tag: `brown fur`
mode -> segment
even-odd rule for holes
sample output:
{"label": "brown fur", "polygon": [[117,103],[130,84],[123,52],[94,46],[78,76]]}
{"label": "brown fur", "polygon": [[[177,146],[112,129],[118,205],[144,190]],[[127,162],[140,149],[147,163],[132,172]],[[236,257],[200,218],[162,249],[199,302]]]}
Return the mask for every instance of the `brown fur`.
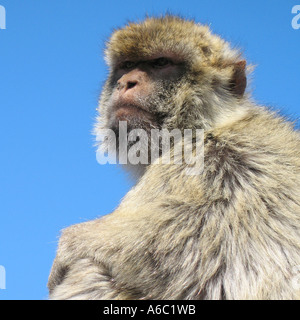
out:
{"label": "brown fur", "polygon": [[299,288],[295,283],[295,267],[300,265],[300,138],[290,122],[263,107],[256,106],[244,92],[246,84],[245,63],[238,52],[217,36],[211,34],[208,28],[176,17],[168,16],[163,18],[150,18],[141,23],[131,24],[115,32],[107,45],[106,56],[111,72],[100,100],[100,116],[96,129],[109,127],[112,112],[109,106],[109,100],[114,87],[114,70],[120,61],[126,59],[146,59],[157,54],[172,54],[186,61],[184,76],[169,91],[161,89],[164,100],[149,99],[153,113],[165,112],[167,116],[158,124],[159,128],[205,128],[204,170],[201,175],[188,176],[185,172],[186,165],[162,164],[150,164],[133,189],[129,192],[114,212],[102,218],[70,227],[63,231],[49,281],[50,299],[299,299]]}

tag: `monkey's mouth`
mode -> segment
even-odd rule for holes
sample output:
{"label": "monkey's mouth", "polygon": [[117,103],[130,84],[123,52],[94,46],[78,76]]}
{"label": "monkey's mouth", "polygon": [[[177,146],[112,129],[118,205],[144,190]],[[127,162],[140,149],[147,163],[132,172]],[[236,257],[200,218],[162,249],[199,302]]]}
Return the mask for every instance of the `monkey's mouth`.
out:
{"label": "monkey's mouth", "polygon": [[126,105],[128,106],[122,106],[115,111],[115,116],[120,120],[126,120],[133,117],[136,118],[142,118],[149,115],[150,113],[138,107],[134,106],[130,106]]}
{"label": "monkey's mouth", "polygon": [[153,114],[146,110],[142,107],[138,105],[134,104],[118,103],[120,104],[115,105],[113,109],[114,109],[114,114],[115,120],[122,121],[130,121],[134,119],[138,119],[143,120],[147,122],[151,122],[155,120],[154,119]]}
{"label": "monkey's mouth", "polygon": [[137,129],[143,129],[148,133],[151,129],[158,128],[158,124],[155,118],[155,114],[152,113],[141,108],[140,106],[133,104],[118,103],[112,106],[112,112],[108,122],[107,127],[113,130],[118,138],[119,134],[119,128],[121,124],[120,122],[125,121],[127,124],[127,134],[132,130]]}

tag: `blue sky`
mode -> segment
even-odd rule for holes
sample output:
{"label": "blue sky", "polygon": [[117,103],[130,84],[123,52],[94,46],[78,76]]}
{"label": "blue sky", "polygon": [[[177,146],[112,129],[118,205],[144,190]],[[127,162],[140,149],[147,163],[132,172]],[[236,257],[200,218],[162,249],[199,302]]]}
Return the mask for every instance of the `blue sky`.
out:
{"label": "blue sky", "polygon": [[6,290],[0,288],[0,299],[47,299],[47,279],[55,253],[59,231],[72,224],[86,221],[111,212],[117,205],[132,185],[122,170],[115,165],[99,165],[96,160],[93,136],[91,132],[96,114],[97,100],[107,72],[102,56],[104,42],[114,28],[123,25],[126,21],[139,19],[147,15],[169,12],[192,18],[199,22],[210,24],[212,30],[242,49],[247,60],[257,66],[251,78],[251,90],[256,101],[276,108],[293,119],[300,117],[299,85],[300,65],[300,31],[292,28],[292,7],[297,4],[297,0],[242,0],[162,0],[158,1],[144,0],[111,1],[91,0],[84,1],[74,0],[0,0],[0,4],[6,8],[6,30],[0,30],[0,223],[0,264],[6,269]]}

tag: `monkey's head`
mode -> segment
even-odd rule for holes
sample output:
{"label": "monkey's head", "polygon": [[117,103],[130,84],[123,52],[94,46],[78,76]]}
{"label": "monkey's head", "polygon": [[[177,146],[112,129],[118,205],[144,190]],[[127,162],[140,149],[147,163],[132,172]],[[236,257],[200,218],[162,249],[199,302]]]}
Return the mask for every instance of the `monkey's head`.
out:
{"label": "monkey's head", "polygon": [[207,26],[200,25],[174,16],[166,16],[161,18],[149,18],[140,23],[130,23],[122,29],[116,30],[108,41],[105,53],[106,59],[110,72],[101,96],[99,109],[100,115],[97,128],[109,128],[118,133],[119,121],[127,121],[128,130],[136,128],[143,129],[148,132],[153,128],[165,128],[169,130],[176,128],[180,130],[198,128],[207,129],[212,127],[215,120],[219,115],[229,110],[243,98],[246,86],[245,61],[241,60],[239,52],[230,48],[229,44],[217,36],[212,34]]}

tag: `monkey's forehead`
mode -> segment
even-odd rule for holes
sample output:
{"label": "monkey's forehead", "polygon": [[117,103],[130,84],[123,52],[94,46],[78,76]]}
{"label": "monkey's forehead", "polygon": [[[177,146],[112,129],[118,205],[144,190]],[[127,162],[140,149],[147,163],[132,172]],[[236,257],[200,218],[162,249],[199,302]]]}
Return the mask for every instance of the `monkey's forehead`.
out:
{"label": "monkey's forehead", "polygon": [[193,21],[185,20],[175,16],[167,16],[160,18],[149,18],[140,23],[130,23],[125,27],[114,32],[107,44],[105,54],[107,62],[111,66],[115,65],[118,61],[126,59],[135,60],[151,58],[158,55],[172,55],[179,58],[177,59],[206,61],[214,64],[223,63],[227,60],[232,61],[238,59],[239,54],[236,50],[232,50],[227,42],[217,36],[212,34],[207,26],[198,24]]}

